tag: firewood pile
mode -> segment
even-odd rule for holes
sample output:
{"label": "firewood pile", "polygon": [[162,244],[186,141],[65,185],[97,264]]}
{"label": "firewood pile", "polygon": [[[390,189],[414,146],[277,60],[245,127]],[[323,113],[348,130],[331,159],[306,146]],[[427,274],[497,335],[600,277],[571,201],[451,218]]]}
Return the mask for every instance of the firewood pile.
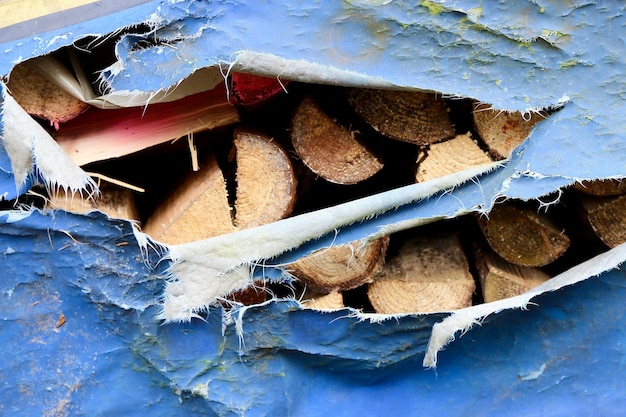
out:
{"label": "firewood pile", "polygon": [[[46,196],[46,207],[81,212],[98,209],[114,217],[133,219],[156,241],[174,245],[246,229],[416,182],[423,182],[474,166],[506,158],[528,135],[535,124],[549,117],[552,110],[527,114],[502,112],[471,99],[447,98],[434,91],[394,91],[288,82],[252,75],[233,73],[215,88],[172,101],[137,108],[101,109],[85,104],[49,80],[41,66],[30,61],[17,65],[7,81],[9,91],[25,110],[44,125],[71,158],[99,181],[101,194],[85,199],[56,192]],[[330,309],[348,306],[371,312],[387,314],[447,311],[518,295],[550,279],[553,275],[625,241],[626,187],[619,181],[583,182],[546,199],[556,203],[502,201],[487,215],[468,215],[389,235],[365,244],[358,242],[323,249],[284,267],[295,279],[289,291],[309,308]],[[258,281],[253,288],[230,296],[243,303],[258,303],[281,290]],[[45,204],[30,197],[29,204]]]}

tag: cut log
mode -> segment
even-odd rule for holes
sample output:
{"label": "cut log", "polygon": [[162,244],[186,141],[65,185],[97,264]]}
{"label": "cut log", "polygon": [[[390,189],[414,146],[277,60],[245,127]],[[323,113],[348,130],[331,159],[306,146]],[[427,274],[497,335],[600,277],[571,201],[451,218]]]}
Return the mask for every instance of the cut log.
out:
{"label": "cut log", "polygon": [[143,230],[157,240],[170,244],[178,244],[207,238],[275,221],[289,214],[295,203],[296,187],[296,179],[287,156],[280,146],[269,137],[239,128],[234,133],[234,151],[237,163],[235,213],[231,208],[228,196],[225,178],[214,156],[209,155],[199,171],[190,173],[180,186],[174,191],[146,222]]}
{"label": "cut log", "polygon": [[76,117],[89,109],[89,105],[67,93],[47,77],[29,60],[16,65],[11,71],[7,86],[12,96],[25,111],[31,115],[49,121],[57,130],[60,123],[66,122]]}
{"label": "cut log", "polygon": [[526,267],[513,264],[501,258],[486,248],[482,248],[477,250],[475,255],[476,267],[480,280],[482,295],[485,302],[490,302],[519,295],[541,284],[550,279],[549,275],[538,268],[534,267]]}
{"label": "cut log", "polygon": [[574,189],[588,195],[601,197],[604,196],[614,196],[626,194],[626,181],[619,179],[608,179],[606,180],[599,180],[587,181],[585,180],[579,183],[578,182],[574,184]]}
{"label": "cut log", "polygon": [[236,181],[235,226],[240,229],[248,228],[273,222],[289,215],[295,205],[297,186],[297,181],[289,157],[279,144],[269,137],[259,133],[239,128],[234,131],[234,150],[236,154]]}
{"label": "cut log", "polygon": [[157,240],[169,244],[179,244],[208,238],[218,235],[236,231],[232,221],[230,208],[225,180],[214,156],[209,154],[198,172],[191,172],[180,185],[155,211],[143,227],[143,231],[150,235]]}
{"label": "cut log", "polygon": [[334,292],[326,294],[314,293],[309,293],[307,292],[304,296],[302,303],[303,307],[311,309],[322,310],[331,310],[340,309],[345,307],[343,299],[343,295],[339,292]]}
{"label": "cut log", "polygon": [[435,236],[422,236],[409,239],[402,243],[398,253],[387,261],[381,272],[368,287],[368,296],[372,305],[377,313],[386,314],[419,313],[448,311],[471,306],[476,283],[469,271],[469,265],[459,239],[455,234]]}
{"label": "cut log", "polygon": [[287,268],[290,272],[310,288],[321,293],[329,293],[351,289],[372,281],[372,277],[379,271],[384,263],[389,238],[385,237],[369,242],[364,245],[358,241],[345,245],[336,246],[320,250],[291,264]]}
{"label": "cut log", "polygon": [[526,114],[519,112],[507,112],[493,109],[491,105],[481,103],[476,105],[473,114],[473,119],[476,130],[482,140],[489,150],[493,158],[497,160],[509,157],[514,148],[521,144],[529,135],[536,124],[548,116],[544,113],[537,113],[533,112]]}
{"label": "cut log", "polygon": [[467,135],[458,135],[454,138],[443,142],[430,145],[428,149],[420,152],[416,174],[416,182],[423,182],[457,172],[472,167],[492,162],[491,158],[481,150],[479,146]]}
{"label": "cut log", "polygon": [[563,255],[570,245],[570,240],[564,231],[558,229],[547,215],[537,213],[533,208],[525,206],[519,206],[506,202],[494,206],[488,217],[480,216],[478,221],[482,231],[490,247],[500,256],[509,262],[522,266],[537,267],[544,266],[553,262]]}
{"label": "cut log", "polygon": [[237,109],[227,101],[225,88],[221,85],[212,90],[195,94],[173,102],[153,104],[149,106],[117,109],[93,109],[61,126],[54,136],[59,144],[76,164],[81,166],[91,162],[100,161],[123,156],[194,133],[232,124],[239,120]]}
{"label": "cut log", "polygon": [[364,121],[377,131],[386,136],[395,139],[419,145],[427,145],[445,140],[455,136],[455,130],[451,122],[447,108],[443,100],[437,97],[435,92],[426,92],[400,91],[355,88],[348,90],[348,100],[358,115],[362,117]]}
{"label": "cut log", "polygon": [[118,218],[139,221],[140,217],[135,198],[135,193],[129,189],[110,184],[104,183],[99,186],[100,196],[84,196],[68,193],[63,190],[58,190],[51,195],[47,205],[51,209],[59,209],[76,213],[86,213],[95,210],[101,211],[112,218]]}
{"label": "cut log", "polygon": [[292,129],[291,136],[294,149],[307,167],[316,174],[330,182],[340,184],[354,184],[369,178],[382,169],[383,165],[374,154],[367,149],[359,140],[358,133],[350,130],[342,126],[325,113],[311,97],[305,97],[297,108],[292,119]]}
{"label": "cut log", "polygon": [[626,195],[622,195],[617,197],[586,199],[582,203],[587,215],[589,223],[596,234],[608,247],[613,248],[626,241]]}

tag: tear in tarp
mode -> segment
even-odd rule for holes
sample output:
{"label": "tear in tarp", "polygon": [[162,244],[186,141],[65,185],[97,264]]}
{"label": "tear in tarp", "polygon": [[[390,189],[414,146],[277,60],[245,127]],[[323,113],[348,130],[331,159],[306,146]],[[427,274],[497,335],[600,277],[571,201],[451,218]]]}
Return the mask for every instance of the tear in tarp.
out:
{"label": "tear in tarp", "polygon": [[[624,358],[623,275],[624,247],[618,247],[525,296],[446,314],[408,315],[374,323],[349,309],[328,313],[301,310],[295,301],[273,301],[223,316],[212,308],[191,322],[160,324],[159,316],[171,321],[188,320],[212,301],[213,294],[167,312],[167,302],[174,296],[198,289],[184,287],[194,280],[227,289],[245,285],[254,272],[272,274],[273,266],[329,244],[365,239],[409,226],[474,211],[488,211],[496,198],[536,199],[582,179],[624,178],[626,160],[624,80],[623,6],[577,2],[562,3],[530,1],[504,5],[475,2],[390,2],[360,1],[305,6],[287,1],[226,3],[185,1],[148,3],[142,7],[151,32],[124,35],[117,47],[118,62],[102,74],[111,94],[131,96],[137,90],[150,96],[173,87],[204,67],[252,72],[288,79],[336,84],[437,90],[451,97],[472,97],[500,109],[530,111],[548,107],[560,109],[540,123],[509,159],[492,171],[432,193],[409,188],[400,191],[399,208],[345,219],[294,242],[279,242],[269,251],[251,255],[233,243],[242,238],[253,239],[267,227],[232,235],[232,243],[224,245],[219,238],[170,248],[166,256],[138,243],[129,223],[97,215],[75,216],[63,213],[7,212],[2,217],[0,252],[9,277],[2,281],[2,341],[18,340],[3,350],[3,411],[17,413],[26,400],[34,414],[57,413],[146,412],[156,415],[210,412],[216,415],[314,415],[340,411],[349,416],[382,409],[386,413],[441,409],[452,394],[459,406],[446,407],[449,415],[464,415],[469,407],[493,416],[513,411],[516,399],[532,399],[534,409],[558,413],[550,399],[557,398],[563,414],[620,410],[624,385],[618,375]],[[7,116],[8,97],[3,89],[3,103],[0,195],[9,200],[28,189],[29,181],[79,189],[87,184],[74,170],[49,169],[42,151],[50,142],[31,133],[22,139]],[[70,27],[49,35],[3,44],[2,74],[27,57],[44,54],[94,32]],[[88,400],[102,395],[116,399],[112,406]],[[116,29],[138,23],[117,15]],[[437,362],[437,352],[462,332],[469,332],[447,347]],[[133,47],[149,38],[161,40],[150,47]],[[94,27],[111,32],[111,22],[97,21]],[[235,283],[228,281],[230,270],[240,273]],[[220,257],[208,250],[220,242]],[[438,364],[436,372],[421,368]]]}

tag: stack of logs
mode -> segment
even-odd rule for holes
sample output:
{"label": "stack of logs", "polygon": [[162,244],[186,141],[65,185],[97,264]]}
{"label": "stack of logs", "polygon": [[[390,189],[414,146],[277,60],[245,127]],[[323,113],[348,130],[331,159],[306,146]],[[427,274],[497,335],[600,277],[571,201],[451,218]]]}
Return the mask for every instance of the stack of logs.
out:
{"label": "stack of logs", "polygon": [[[101,197],[84,200],[63,195],[50,195],[49,207],[83,212],[96,208],[112,216],[137,220],[153,239],[168,244],[179,244],[266,224],[286,217],[413,182],[423,182],[470,167],[506,158],[529,134],[536,124],[551,115],[549,111],[527,114],[500,112],[485,104],[466,99],[443,99],[438,93],[422,91],[397,91],[308,85],[294,82],[280,84],[275,80],[235,73],[231,78],[232,100],[211,104],[219,109],[219,123],[196,136],[196,142],[207,137],[197,148],[190,143],[194,162],[190,168],[164,173],[179,153],[171,144],[156,145],[125,157],[79,163],[87,169],[141,183],[143,194],[106,182],[101,185]],[[348,305],[383,314],[447,311],[513,296],[539,285],[564,268],[626,241],[626,227],[619,227],[626,217],[626,186],[616,180],[581,182],[565,192],[556,209],[542,210],[532,202],[502,201],[487,215],[474,215],[429,225],[366,243],[359,242],[323,249],[285,267],[304,293],[295,295],[311,308],[332,309]],[[62,146],[81,147],[73,126],[85,126],[87,114],[96,110],[66,94],[27,63],[18,65],[7,82],[11,94],[32,116],[52,124],[51,133]],[[263,285],[252,293],[240,292],[232,297],[243,302],[258,302],[266,298]],[[163,185],[164,175],[175,179],[171,188]],[[568,216],[552,214],[559,210],[567,212]]]}

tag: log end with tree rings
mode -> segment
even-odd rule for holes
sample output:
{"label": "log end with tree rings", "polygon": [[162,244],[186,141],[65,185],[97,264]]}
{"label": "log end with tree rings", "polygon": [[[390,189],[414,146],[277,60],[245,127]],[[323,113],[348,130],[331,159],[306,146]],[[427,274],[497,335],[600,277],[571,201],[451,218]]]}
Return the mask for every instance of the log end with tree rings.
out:
{"label": "log end with tree rings", "polygon": [[448,109],[442,99],[435,92],[401,91],[353,88],[348,91],[348,100],[358,115],[373,128],[387,137],[419,145],[428,145],[455,137],[455,130],[450,119]]}
{"label": "log end with tree rings", "polygon": [[303,162],[311,171],[330,182],[345,185],[358,183],[371,177],[382,169],[383,165],[376,155],[360,142],[358,132],[351,131],[334,120],[327,114],[311,96],[304,98],[295,111],[292,121],[291,136],[293,147]]}

